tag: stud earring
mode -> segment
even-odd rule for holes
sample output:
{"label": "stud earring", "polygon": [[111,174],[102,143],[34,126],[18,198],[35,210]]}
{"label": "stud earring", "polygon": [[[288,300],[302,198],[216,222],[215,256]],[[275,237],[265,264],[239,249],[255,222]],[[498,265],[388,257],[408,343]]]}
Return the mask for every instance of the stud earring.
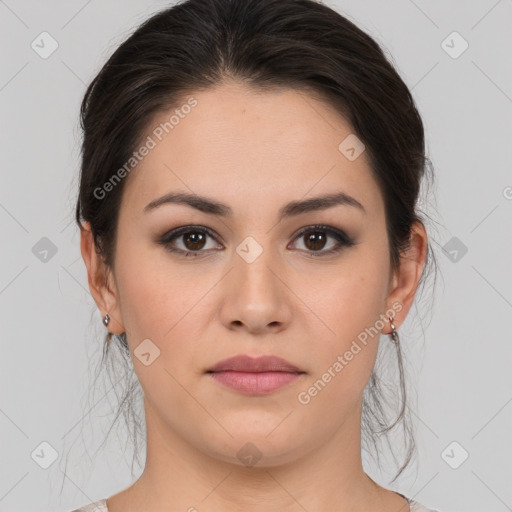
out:
{"label": "stud earring", "polygon": [[103,318],[103,322],[105,326],[108,326],[110,319],[109,314],[108,316],[108,312]]}

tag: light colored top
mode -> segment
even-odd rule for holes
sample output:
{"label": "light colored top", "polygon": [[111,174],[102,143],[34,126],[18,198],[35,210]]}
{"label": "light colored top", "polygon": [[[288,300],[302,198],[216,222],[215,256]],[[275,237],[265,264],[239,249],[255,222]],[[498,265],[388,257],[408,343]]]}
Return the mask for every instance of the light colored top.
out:
{"label": "light colored top", "polygon": [[[71,512],[109,512],[107,506],[106,502],[107,498],[105,498],[89,504],[82,507]],[[410,508],[409,512],[439,512],[439,511],[427,508],[418,502],[399,494],[403,497],[409,502]]]}

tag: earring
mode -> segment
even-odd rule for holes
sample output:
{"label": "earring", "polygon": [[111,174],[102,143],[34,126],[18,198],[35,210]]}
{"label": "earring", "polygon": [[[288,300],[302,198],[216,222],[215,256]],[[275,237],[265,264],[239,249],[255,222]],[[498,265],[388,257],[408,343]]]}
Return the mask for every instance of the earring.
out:
{"label": "earring", "polygon": [[394,320],[393,316],[390,320],[390,326],[392,330],[392,331],[390,334],[394,343],[397,344],[399,343],[398,333],[397,332],[395,324],[393,322],[393,318]]}
{"label": "earring", "polygon": [[110,319],[109,314],[108,316],[108,312],[103,318],[103,322],[105,326],[108,326]]}

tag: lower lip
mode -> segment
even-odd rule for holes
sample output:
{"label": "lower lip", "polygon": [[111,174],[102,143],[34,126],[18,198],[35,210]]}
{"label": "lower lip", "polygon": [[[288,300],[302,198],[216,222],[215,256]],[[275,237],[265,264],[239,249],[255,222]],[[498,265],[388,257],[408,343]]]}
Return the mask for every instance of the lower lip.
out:
{"label": "lower lip", "polygon": [[257,395],[267,394],[285,386],[297,379],[302,374],[289,372],[250,372],[228,371],[214,372],[209,374],[212,378],[226,386],[246,394]]}

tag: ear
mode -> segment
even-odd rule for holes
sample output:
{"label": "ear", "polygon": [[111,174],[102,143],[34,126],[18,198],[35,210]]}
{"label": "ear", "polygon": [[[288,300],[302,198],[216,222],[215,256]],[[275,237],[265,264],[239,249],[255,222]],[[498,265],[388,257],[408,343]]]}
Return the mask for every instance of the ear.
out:
{"label": "ear", "polygon": [[111,270],[105,263],[102,257],[98,254],[89,222],[83,222],[81,230],[81,254],[87,269],[88,277],[88,282],[91,293],[100,311],[102,318],[107,312],[110,318],[110,321],[107,327],[108,331],[115,334],[120,334],[125,331],[119,306],[119,301],[117,289]]}
{"label": "ear", "polygon": [[[395,271],[391,281],[387,303],[388,309],[395,309],[391,306],[396,303],[401,304],[401,309],[396,308],[396,313],[393,319],[393,324],[397,327],[403,323],[412,305],[422,272],[426,261],[428,242],[428,238],[423,223],[417,221],[411,226],[410,242],[409,247],[400,257],[400,265],[399,270]],[[391,333],[390,323],[387,323],[382,333],[387,334]]]}

